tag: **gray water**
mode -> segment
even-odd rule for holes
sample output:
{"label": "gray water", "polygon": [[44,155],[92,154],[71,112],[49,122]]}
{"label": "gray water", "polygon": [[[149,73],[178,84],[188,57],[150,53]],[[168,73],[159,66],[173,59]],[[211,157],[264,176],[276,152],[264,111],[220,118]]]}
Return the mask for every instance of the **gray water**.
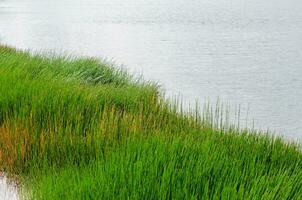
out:
{"label": "gray water", "polygon": [[2,174],[0,174],[0,199],[3,200],[19,200],[20,198],[18,194],[18,190],[17,186],[12,183]]}
{"label": "gray water", "polygon": [[103,57],[111,59],[123,65],[134,73],[143,73],[145,78],[157,81],[165,88],[168,94],[182,95],[185,102],[194,102],[197,98],[202,105],[206,100],[215,103],[218,97],[224,102],[232,106],[241,105],[241,113],[248,113],[249,125],[254,118],[254,127],[261,129],[270,129],[284,135],[288,139],[302,139],[302,0],[0,0],[0,42],[8,44],[16,47],[36,50],[47,49],[76,54]]}

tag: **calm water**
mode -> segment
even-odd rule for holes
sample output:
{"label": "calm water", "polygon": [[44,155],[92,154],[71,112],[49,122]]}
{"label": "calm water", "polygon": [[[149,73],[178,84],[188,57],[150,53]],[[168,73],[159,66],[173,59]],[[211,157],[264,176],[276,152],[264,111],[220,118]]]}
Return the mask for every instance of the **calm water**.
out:
{"label": "calm water", "polygon": [[1,174],[0,175],[0,199],[3,200],[17,200],[21,199],[19,198],[17,186],[16,186],[8,181],[6,177]]}
{"label": "calm water", "polygon": [[302,139],[302,0],[0,0],[0,42],[12,45],[20,48],[41,49],[49,49],[77,54],[81,54],[105,57],[123,64],[132,71],[136,73],[143,73],[146,78],[160,82],[169,94],[181,94],[185,101],[193,102],[196,98],[202,103],[207,99],[215,103],[217,97],[232,106],[240,104],[242,113],[249,112],[248,119],[254,119],[254,127],[265,129],[269,128],[283,134],[290,139]]}

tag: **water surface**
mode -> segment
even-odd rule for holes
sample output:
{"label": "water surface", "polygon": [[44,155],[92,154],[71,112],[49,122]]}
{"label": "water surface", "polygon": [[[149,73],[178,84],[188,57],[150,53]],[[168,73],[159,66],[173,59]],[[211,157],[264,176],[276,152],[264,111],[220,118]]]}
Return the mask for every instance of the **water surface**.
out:
{"label": "water surface", "polygon": [[7,178],[2,174],[0,174],[0,199],[3,200],[17,200],[21,199],[19,198],[17,186],[14,186],[14,184],[9,182]]}
{"label": "water surface", "polygon": [[249,112],[248,119],[254,119],[254,126],[263,129],[269,128],[283,134],[290,139],[302,139],[302,0],[142,0],[0,0],[0,42],[12,45],[21,48],[27,48],[36,50],[47,49],[94,56],[102,56],[123,64],[132,71],[143,74],[146,78],[160,82],[169,94],[181,94],[186,101],[193,101],[197,98],[202,103],[207,99],[214,103],[218,97],[231,105],[241,105],[242,113]]}

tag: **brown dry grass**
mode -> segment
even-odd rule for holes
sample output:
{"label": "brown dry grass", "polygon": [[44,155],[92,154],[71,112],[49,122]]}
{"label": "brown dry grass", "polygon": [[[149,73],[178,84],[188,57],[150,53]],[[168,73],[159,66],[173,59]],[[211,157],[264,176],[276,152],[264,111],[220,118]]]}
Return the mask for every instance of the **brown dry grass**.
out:
{"label": "brown dry grass", "polygon": [[15,171],[14,170],[17,164],[18,165],[19,165],[25,162],[26,158],[28,155],[30,151],[29,151],[31,140],[29,132],[25,129],[21,128],[18,128],[22,126],[10,126],[7,124],[5,124],[0,127],[0,164],[1,168],[7,172]]}

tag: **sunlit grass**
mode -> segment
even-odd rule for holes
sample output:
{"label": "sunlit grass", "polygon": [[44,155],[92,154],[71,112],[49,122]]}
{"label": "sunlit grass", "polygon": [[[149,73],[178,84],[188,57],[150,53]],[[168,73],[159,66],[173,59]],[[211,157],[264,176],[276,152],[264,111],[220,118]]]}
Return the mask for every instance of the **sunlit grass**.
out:
{"label": "sunlit grass", "polygon": [[24,198],[35,199],[243,199],[302,199],[302,154],[298,145],[286,143],[282,140],[268,135],[260,135],[255,132],[240,130],[234,126],[223,124],[223,111],[218,108],[212,112],[208,105],[203,113],[196,109],[191,112],[181,112],[177,105],[163,99],[156,84],[146,82],[131,76],[124,71],[116,68],[92,58],[61,57],[50,55],[36,55],[0,45],[0,169],[19,178],[25,191]]}

